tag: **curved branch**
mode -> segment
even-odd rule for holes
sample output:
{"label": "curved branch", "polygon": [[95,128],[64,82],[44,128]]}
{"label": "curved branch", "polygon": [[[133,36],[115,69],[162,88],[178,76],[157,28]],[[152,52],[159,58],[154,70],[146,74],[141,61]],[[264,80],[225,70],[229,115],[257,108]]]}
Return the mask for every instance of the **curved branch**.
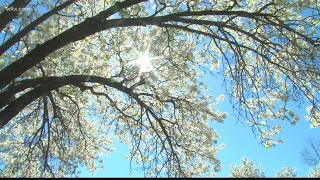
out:
{"label": "curved branch", "polygon": [[275,15],[264,13],[256,12],[238,11],[229,11],[225,10],[219,11],[208,10],[205,10],[201,11],[187,11],[175,13],[166,16],[172,17],[187,16],[200,16],[217,15],[223,15],[227,16],[234,15],[242,17],[246,17],[250,18],[257,19],[257,17],[272,17]]}
{"label": "curved branch", "polygon": [[11,103],[0,112],[0,129],[5,125],[29,104],[33,101],[42,96],[55,89],[68,85],[73,85],[78,86],[79,83],[89,82],[94,83],[98,83],[102,85],[106,85],[112,87],[129,95],[134,98],[137,94],[133,93],[131,89],[125,86],[120,83],[116,82],[109,78],[105,78],[97,76],[77,75],[70,75],[72,76],[60,77],[47,77],[51,80],[44,81],[43,84],[33,89],[21,96]]}
{"label": "curved branch", "polygon": [[99,20],[106,20],[106,18],[107,18],[123,9],[127,8],[134,5],[139,4],[139,3],[147,1],[148,0],[128,0],[121,2],[117,2],[112,6],[106,10],[101,12],[94,17],[94,19]]}
{"label": "curved branch", "polygon": [[[1,89],[10,84],[13,80],[21,75],[26,71],[40,62],[45,59],[48,55],[70,43],[83,39],[95,33],[112,28],[118,27],[129,26],[145,25],[144,21],[134,21],[130,23],[130,19],[125,21],[129,23],[122,24],[120,19],[117,20],[101,21],[101,12],[99,14],[91,18],[87,18],[86,20],[79,24],[65,31],[59,35],[34,48],[31,52],[26,55],[0,71],[0,89]],[[105,15],[110,15],[112,13],[118,12],[114,10],[108,10],[117,7],[118,11],[131,5],[140,3],[146,0],[127,0],[123,2],[117,3],[105,11],[109,11]]]}
{"label": "curved branch", "polygon": [[73,0],[69,0],[64,3],[54,8],[37,19],[28,25],[16,34],[13,36],[3,44],[0,47],[0,56],[5,52],[12,46],[16,43],[23,37],[28,33],[33,30],[34,30],[34,28],[40,24],[45,21],[53,15],[57,13],[70,5],[76,1]]}
{"label": "curved branch", "polygon": [[[152,25],[159,26],[162,22],[177,21],[173,17],[186,16],[218,15],[234,15],[252,18],[255,19],[260,16],[269,16],[271,15],[260,13],[250,13],[242,11],[206,11],[190,12],[176,13],[168,15],[156,17],[131,18],[129,19],[119,19],[105,20],[103,16],[109,16],[113,13],[117,12],[121,9],[129,7],[134,4],[137,4],[145,0],[128,1],[129,0],[119,3],[117,3],[113,6],[106,10],[91,18],[86,19],[85,21],[65,31],[59,35],[38,46],[25,56],[14,62],[9,66],[0,71],[0,90],[6,86],[16,78],[35,65],[45,59],[45,57],[52,53],[58,49],[63,47],[70,43],[81,40],[95,33],[113,28],[123,27],[140,26]],[[117,11],[115,9],[116,7]]]}
{"label": "curved branch", "polygon": [[7,105],[12,102],[12,99],[16,93],[26,90],[28,88],[33,88],[38,85],[46,81],[52,80],[53,79],[49,77],[44,79],[43,78],[35,79],[28,79],[17,82],[14,83],[7,87],[6,90],[0,93],[0,108],[1,108]]}

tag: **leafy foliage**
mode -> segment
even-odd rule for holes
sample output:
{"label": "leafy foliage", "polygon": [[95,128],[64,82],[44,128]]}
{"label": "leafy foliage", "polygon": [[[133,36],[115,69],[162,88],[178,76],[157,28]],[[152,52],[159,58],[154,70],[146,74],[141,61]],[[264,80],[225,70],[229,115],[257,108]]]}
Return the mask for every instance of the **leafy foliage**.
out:
{"label": "leafy foliage", "polygon": [[[100,168],[100,155],[112,153],[112,140],[119,140],[130,145],[130,162],[140,163],[146,176],[209,176],[220,170],[220,162],[215,156],[225,145],[218,142],[219,136],[208,123],[222,123],[228,114],[219,111],[214,107],[228,96],[237,117],[253,129],[267,149],[282,142],[274,137],[281,132],[281,127],[277,120],[287,121],[295,126],[299,118],[287,104],[294,104],[299,107],[303,102],[308,105],[306,117],[313,128],[320,126],[319,91],[320,70],[319,61],[319,5],[316,0],[305,1],[265,0],[217,0],[213,1],[187,0],[44,0],[15,0],[1,7],[0,24],[2,43],[0,47],[0,156],[1,176],[14,177],[60,177],[76,174],[78,165],[83,165],[93,172]],[[216,98],[204,92],[208,87],[198,80],[206,74],[224,79],[226,93]],[[142,56],[148,56],[148,66],[139,63]],[[21,8],[30,7],[24,11],[9,11],[11,7]]]}

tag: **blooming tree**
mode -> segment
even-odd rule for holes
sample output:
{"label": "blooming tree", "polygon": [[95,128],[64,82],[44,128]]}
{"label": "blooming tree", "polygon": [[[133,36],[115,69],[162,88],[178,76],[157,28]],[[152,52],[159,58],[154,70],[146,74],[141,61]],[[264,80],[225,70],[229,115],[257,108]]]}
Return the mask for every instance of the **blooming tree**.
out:
{"label": "blooming tree", "polygon": [[314,170],[312,169],[309,174],[309,177],[314,178],[320,178],[320,165],[318,164]]}
{"label": "blooming tree", "polygon": [[139,162],[146,176],[192,176],[213,175],[220,170],[220,163],[216,156],[217,152],[223,148],[223,144],[218,143],[218,134],[209,126],[209,122],[222,123],[228,114],[217,110],[215,106],[224,99],[224,94],[216,98],[203,92],[207,90],[207,86],[198,80],[206,74],[224,79],[224,87],[237,117],[251,127],[267,148],[283,142],[273,137],[281,131],[281,126],[273,120],[284,120],[294,125],[300,119],[290,108],[288,104],[299,105],[304,102],[308,104],[306,116],[312,127],[320,126],[319,91],[319,45],[319,3],[315,0],[306,1],[266,0],[84,0],[12,0],[1,7],[0,26],[2,43],[0,47],[0,152],[1,176],[34,177],[60,177],[78,173],[77,166],[83,165],[93,172],[100,168],[100,155],[112,152],[112,140],[119,140],[130,145],[130,162]]}
{"label": "blooming tree", "polygon": [[297,177],[297,173],[296,169],[293,169],[283,166],[281,170],[277,172],[276,173],[276,177],[279,178],[295,178]]}
{"label": "blooming tree", "polygon": [[262,168],[262,167],[261,163],[259,166],[255,167],[253,163],[248,159],[247,158],[243,158],[241,161],[241,165],[239,166],[233,165],[230,170],[230,174],[229,176],[233,178],[264,178],[265,176],[265,172]]}
{"label": "blooming tree", "polygon": [[[238,178],[262,178],[266,177],[266,171],[262,169],[262,165],[260,164],[259,166],[255,166],[252,161],[251,161],[247,158],[243,158],[240,166],[232,165],[232,166],[230,170],[230,174],[229,177]],[[299,178],[297,174],[297,172],[296,168],[291,168],[284,166],[278,171],[277,171],[274,177],[279,178]],[[315,170],[311,169],[308,176],[307,174],[305,177],[309,177],[314,178],[319,177],[319,166],[317,166]]]}

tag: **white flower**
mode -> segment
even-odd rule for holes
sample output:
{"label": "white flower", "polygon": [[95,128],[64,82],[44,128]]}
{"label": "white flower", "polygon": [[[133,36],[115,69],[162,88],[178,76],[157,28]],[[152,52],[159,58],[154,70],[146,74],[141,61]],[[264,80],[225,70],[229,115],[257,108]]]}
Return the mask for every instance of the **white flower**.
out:
{"label": "white flower", "polygon": [[211,70],[217,70],[218,69],[220,65],[220,61],[214,61],[211,65]]}
{"label": "white flower", "polygon": [[9,30],[12,32],[15,28],[13,25],[9,25]]}
{"label": "white flower", "polygon": [[218,102],[220,102],[224,101],[225,96],[222,94],[220,95],[216,98],[217,103]]}
{"label": "white flower", "polygon": [[8,25],[8,26],[4,28],[1,32],[4,33],[8,33],[8,29],[10,33],[11,32],[14,30],[14,26],[12,25]]}

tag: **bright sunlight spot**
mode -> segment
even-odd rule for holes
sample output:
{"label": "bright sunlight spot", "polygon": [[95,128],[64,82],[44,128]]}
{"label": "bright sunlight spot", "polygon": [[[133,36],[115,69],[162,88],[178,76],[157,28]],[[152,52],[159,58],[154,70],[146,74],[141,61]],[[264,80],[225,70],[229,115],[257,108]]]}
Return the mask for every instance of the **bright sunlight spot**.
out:
{"label": "bright sunlight spot", "polygon": [[139,73],[148,72],[153,70],[153,68],[151,63],[152,57],[151,59],[147,53],[141,54],[139,53],[138,59],[132,62],[133,63],[139,66],[140,68],[140,69]]}
{"label": "bright sunlight spot", "polygon": [[129,63],[129,64],[133,64],[139,67],[139,75],[141,75],[141,73],[153,71],[154,69],[152,65],[151,60],[158,59],[162,57],[150,57],[149,55],[150,45],[149,45],[144,52],[140,52],[135,49],[133,49],[134,51],[137,55],[138,56],[137,59]]}

